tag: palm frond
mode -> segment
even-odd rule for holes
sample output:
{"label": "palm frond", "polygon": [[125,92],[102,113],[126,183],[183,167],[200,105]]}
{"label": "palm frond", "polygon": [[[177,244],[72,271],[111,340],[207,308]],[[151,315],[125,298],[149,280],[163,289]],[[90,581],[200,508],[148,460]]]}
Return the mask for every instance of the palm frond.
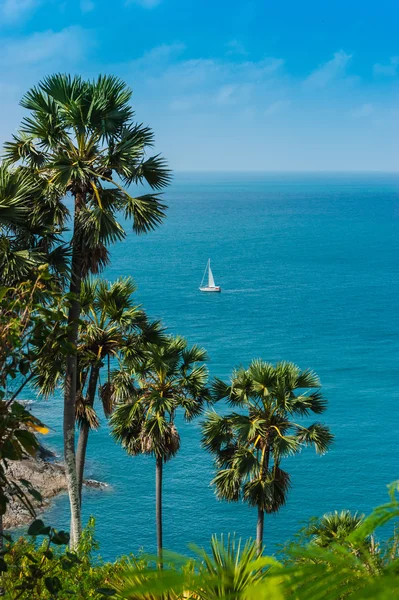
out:
{"label": "palm frond", "polygon": [[133,218],[133,228],[135,232],[139,234],[148,232],[154,229],[163,222],[166,212],[167,206],[161,202],[159,194],[146,194],[141,196],[133,197],[126,195],[124,204],[125,218]]}
{"label": "palm frond", "polygon": [[325,399],[320,391],[319,391],[308,394],[301,395],[295,396],[293,395],[291,399],[289,408],[290,412],[298,414],[302,416],[306,416],[311,413],[320,414],[326,410],[327,406],[327,400]]}
{"label": "palm frond", "polygon": [[334,436],[328,427],[320,423],[315,423],[307,427],[297,427],[297,438],[300,443],[310,446],[314,445],[315,449],[318,454],[323,454],[327,452],[334,440]]}
{"label": "palm frond", "polygon": [[233,433],[231,421],[227,418],[220,415],[214,411],[211,411],[206,414],[206,418],[202,424],[202,445],[205,449],[214,454],[219,453],[223,448],[225,446],[231,443],[233,439]]}
{"label": "palm frond", "polygon": [[137,168],[131,177],[125,178],[126,183],[129,185],[132,183],[147,183],[153,189],[160,190],[168,185],[171,181],[171,173],[164,158],[162,158],[159,154],[143,161]]}
{"label": "palm frond", "polygon": [[94,408],[88,404],[84,402],[82,398],[78,397],[75,408],[75,416],[77,424],[80,428],[84,425],[88,425],[91,430],[97,430],[100,426],[100,422],[98,417]]}
{"label": "palm frond", "polygon": [[211,483],[215,487],[215,491],[218,498],[226,500],[230,502],[237,502],[241,496],[241,486],[242,480],[236,469],[232,468],[225,468],[218,471]]}

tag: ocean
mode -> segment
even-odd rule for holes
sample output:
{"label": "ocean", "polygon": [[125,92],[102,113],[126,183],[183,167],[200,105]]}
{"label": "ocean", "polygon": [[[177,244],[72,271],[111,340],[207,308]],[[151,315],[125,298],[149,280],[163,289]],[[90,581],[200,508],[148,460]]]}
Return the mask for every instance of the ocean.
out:
{"label": "ocean", "polygon": [[[310,517],[343,508],[367,512],[387,499],[387,484],[398,478],[398,434],[399,282],[398,271],[399,175],[379,174],[325,174],[177,173],[164,198],[169,206],[167,220],[155,233],[136,237],[129,226],[127,240],[112,247],[112,264],[103,275],[112,281],[120,276],[132,276],[138,287],[136,298],[153,318],[160,318],[172,333],[182,335],[208,349],[210,375],[227,378],[234,367],[258,357],[271,362],[287,360],[317,371],[330,406],[321,419],[330,426],[336,437],[331,452],[320,458],[310,449],[284,461],[283,468],[292,475],[292,487],[285,508],[265,519],[266,552],[273,552],[291,537]],[[128,552],[155,551],[155,462],[150,457],[129,457],[112,441],[104,418],[101,429],[90,436],[86,476],[109,483],[109,491],[84,490],[83,519],[96,516],[96,533],[104,559],[113,559]],[[164,548],[185,553],[190,542],[207,548],[211,535],[230,532],[245,538],[255,536],[256,510],[243,505],[217,501],[210,484],[213,474],[212,458],[200,447],[200,419],[187,425],[180,420],[181,451],[164,469]],[[47,445],[62,453],[62,415],[61,398],[36,402],[35,411],[53,430],[46,438]],[[69,527],[67,496],[58,497],[44,519],[58,528]],[[217,284],[222,286],[222,294],[201,294],[198,288],[209,257]]]}

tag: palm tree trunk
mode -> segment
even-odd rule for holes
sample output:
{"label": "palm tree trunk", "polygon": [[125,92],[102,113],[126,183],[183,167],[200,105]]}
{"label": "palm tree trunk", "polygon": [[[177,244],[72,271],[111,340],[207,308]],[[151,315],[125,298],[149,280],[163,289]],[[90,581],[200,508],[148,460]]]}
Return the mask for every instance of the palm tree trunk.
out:
{"label": "palm tree trunk", "polygon": [[[0,551],[3,551],[4,542],[3,535],[3,516],[4,515],[0,514]],[[2,585],[1,586],[3,579],[3,574],[1,574],[0,581],[0,596],[4,596],[5,595],[5,591]]]}
{"label": "palm tree trunk", "polygon": [[163,463],[163,459],[157,457],[156,460],[156,517],[157,539],[157,550],[159,562],[159,566],[162,570],[163,567],[162,560],[162,550],[163,546],[162,535],[163,534],[162,529],[162,483]]}
{"label": "palm tree trunk", "polygon": [[257,547],[257,553],[259,557],[262,553],[263,545],[263,541],[264,519],[264,510],[259,507],[258,508],[257,533],[256,537]]}
{"label": "palm tree trunk", "polygon": [[[75,456],[75,412],[77,381],[77,356],[76,352],[78,337],[78,330],[80,314],[80,300],[82,255],[78,240],[74,238],[73,243],[71,271],[70,292],[73,296],[71,302],[68,315],[68,331],[67,340],[73,350],[67,355],[64,394],[64,418],[63,423],[65,471],[70,504],[71,518],[70,541],[70,548],[75,550],[79,542],[82,528],[78,485]],[[74,236],[76,235],[76,219],[84,200],[82,194],[75,194]]]}
{"label": "palm tree trunk", "polygon": [[[80,506],[82,502],[82,487],[83,483],[85,462],[87,446],[90,429],[89,424],[84,423],[80,430],[77,447],[76,458],[76,466],[78,483]],[[87,393],[85,403],[90,406],[93,407],[95,399],[100,368],[98,365],[93,365],[91,368]]]}
{"label": "palm tree trunk", "polygon": [[79,499],[80,507],[82,503],[82,490],[85,464],[86,452],[88,440],[90,429],[87,423],[83,423],[81,427],[79,434],[76,453],[76,466],[78,486]]}
{"label": "palm tree trunk", "polygon": [[[256,536],[257,548],[257,552],[258,556],[261,556],[263,549],[263,542],[264,520],[264,506],[258,506],[257,532]],[[260,477],[261,479],[268,474],[270,451],[270,448],[267,444],[262,451],[262,455],[260,471]]]}

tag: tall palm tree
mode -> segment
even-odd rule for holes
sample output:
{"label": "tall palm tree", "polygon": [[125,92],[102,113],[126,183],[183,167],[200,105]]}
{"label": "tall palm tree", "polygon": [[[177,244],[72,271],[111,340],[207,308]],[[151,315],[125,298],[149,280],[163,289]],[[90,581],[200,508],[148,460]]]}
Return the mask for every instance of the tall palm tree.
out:
{"label": "tall palm tree", "polygon": [[67,357],[64,391],[64,456],[71,511],[71,548],[77,547],[81,532],[81,516],[75,456],[75,409],[77,386],[77,349],[81,280],[89,272],[97,272],[108,260],[107,245],[124,238],[125,234],[116,214],[123,210],[127,218],[133,218],[135,232],[140,233],[147,232],[161,223],[166,208],[156,193],[134,196],[124,187],[145,182],[154,190],[160,190],[169,183],[170,176],[164,160],[157,155],[146,158],[146,149],[153,145],[153,133],[149,128],[134,122],[134,114],[130,105],[131,91],[119,78],[101,75],[96,81],[85,81],[81,77],[58,74],[44,79],[24,96],[20,104],[31,113],[23,121],[19,132],[5,147],[7,161],[20,162],[44,182],[49,190],[57,189],[60,199],[71,193],[73,200],[73,232],[71,244],[70,303],[68,319],[68,341],[70,348]]}
{"label": "tall palm tree", "polygon": [[205,403],[209,397],[207,387],[208,372],[204,363],[206,356],[205,350],[197,346],[188,347],[185,339],[181,337],[171,337],[161,345],[153,344],[148,348],[144,361],[134,362],[129,373],[127,369],[114,373],[113,386],[114,401],[118,404],[110,419],[113,437],[120,443],[130,455],[149,454],[155,457],[156,471],[156,518],[158,555],[162,566],[163,531],[162,526],[162,489],[163,463],[173,458],[180,448],[180,437],[175,424],[176,412],[181,409],[186,420],[190,421],[202,413]]}
{"label": "tall palm tree", "polygon": [[320,391],[320,381],[316,374],[309,370],[302,371],[292,363],[282,362],[274,366],[261,360],[253,360],[248,369],[241,368],[234,371],[229,384],[217,379],[213,383],[213,394],[216,401],[226,399],[229,406],[241,410],[222,416],[214,412],[208,414],[203,425],[203,446],[214,455],[217,472],[213,482],[218,497],[230,501],[243,500],[258,509],[257,536],[258,553],[262,553],[263,541],[264,514],[276,512],[285,503],[290,483],[289,474],[281,468],[281,461],[286,456],[298,454],[304,446],[313,445],[318,453],[325,454],[334,438],[325,424],[316,423],[306,426],[294,421],[312,413],[321,414],[326,408],[326,402]]}

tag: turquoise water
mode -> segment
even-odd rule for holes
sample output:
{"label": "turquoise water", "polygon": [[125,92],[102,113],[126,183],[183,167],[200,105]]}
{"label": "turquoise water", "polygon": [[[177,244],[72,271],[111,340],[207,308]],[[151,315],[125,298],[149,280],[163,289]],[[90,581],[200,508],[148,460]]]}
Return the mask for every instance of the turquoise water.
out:
{"label": "turquoise water", "polygon": [[[311,367],[320,375],[330,407],[324,417],[337,437],[331,453],[319,458],[310,450],[286,461],[284,468],[292,474],[292,489],[286,506],[276,515],[266,517],[265,534],[268,551],[290,538],[303,520],[329,510],[346,508],[367,511],[386,499],[386,485],[398,477],[398,423],[397,364],[399,356],[398,198],[399,175],[320,175],[178,174],[165,197],[170,207],[165,225],[154,233],[141,237],[130,234],[125,242],[112,248],[112,264],[105,276],[132,275],[138,284],[137,298],[154,318],[161,318],[172,331],[208,348],[211,374],[226,378],[234,366],[259,356],[269,361],[291,360],[303,368]],[[84,518],[95,514],[102,555],[108,559],[143,548],[153,552],[155,544],[154,501],[154,461],[149,458],[130,458],[114,444],[105,425],[89,439],[88,476],[110,483],[109,492],[85,491]],[[165,469],[164,506],[164,543],[168,549],[185,552],[188,542],[206,546],[212,533],[233,532],[246,537],[255,535],[256,513],[244,505],[217,502],[209,485],[213,471],[210,457],[201,449],[199,423],[181,424],[182,451]],[[58,399],[37,405],[37,412],[54,430],[47,442],[57,449],[61,448],[61,403]],[[198,289],[207,259],[211,257],[216,283],[222,285],[222,294],[201,294]],[[68,527],[66,496],[59,498],[46,518],[51,524]]]}

